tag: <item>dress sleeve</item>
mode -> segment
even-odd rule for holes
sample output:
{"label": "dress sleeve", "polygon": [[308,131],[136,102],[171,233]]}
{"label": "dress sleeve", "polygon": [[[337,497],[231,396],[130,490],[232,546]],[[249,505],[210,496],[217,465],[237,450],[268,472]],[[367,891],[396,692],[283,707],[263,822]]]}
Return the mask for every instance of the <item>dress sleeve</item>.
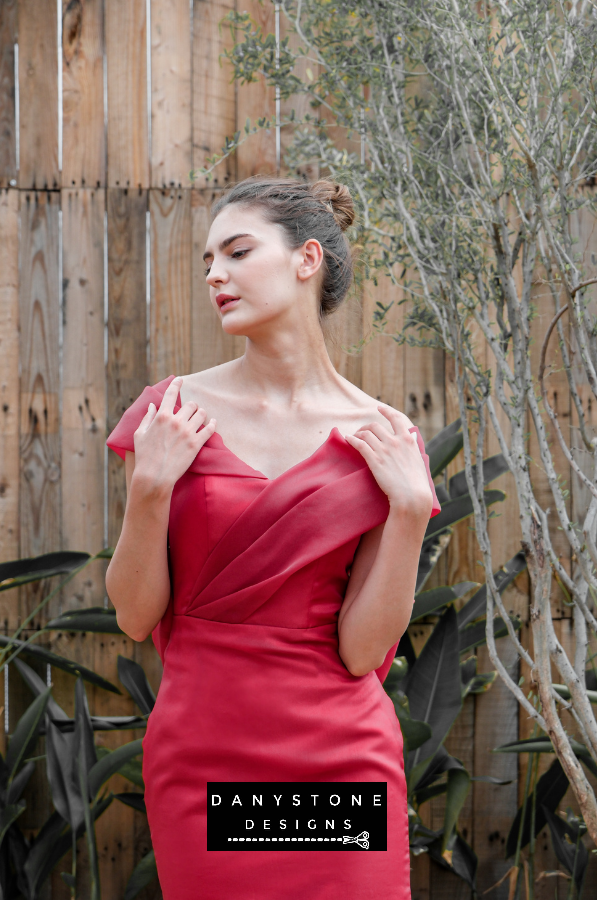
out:
{"label": "dress sleeve", "polygon": [[419,430],[415,425],[409,431],[416,434],[418,446],[425,464],[429,482],[432,491],[433,499],[433,504],[430,518],[434,517],[441,511],[441,507],[437,497],[430,470],[429,458],[425,450],[425,445]]}
{"label": "dress sleeve", "polygon": [[107,446],[115,452],[123,459],[125,459],[127,450],[134,452],[134,434],[147,411],[151,401],[159,408],[165,391],[175,376],[171,376],[151,386],[147,386],[139,396],[125,411],[119,421],[106,440]]}

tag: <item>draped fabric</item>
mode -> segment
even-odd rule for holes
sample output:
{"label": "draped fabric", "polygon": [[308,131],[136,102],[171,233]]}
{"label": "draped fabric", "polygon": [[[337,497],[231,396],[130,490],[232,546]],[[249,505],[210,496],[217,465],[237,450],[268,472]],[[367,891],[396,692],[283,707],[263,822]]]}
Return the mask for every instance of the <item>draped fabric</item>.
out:
{"label": "draped fabric", "polygon": [[[176,485],[172,495],[168,536],[172,592],[167,611],[152,636],[164,664],[164,675],[143,744],[148,816],[165,900],[244,898],[316,898],[322,900],[410,897],[407,813],[401,734],[393,706],[382,687],[398,645],[391,647],[381,668],[362,677],[350,675],[338,653],[337,621],[360,536],[386,520],[390,506],[361,455],[333,428],[325,442],[308,458],[273,480],[241,461],[214,432]],[[340,854],[323,851],[206,851],[206,785],[209,781],[385,781],[388,785],[388,850]],[[158,408],[173,376],[145,389],[123,416],[106,443],[122,457],[134,447],[134,433],[152,401]],[[431,483],[428,461],[419,431],[415,430]],[[434,491],[433,516],[440,510]]]}

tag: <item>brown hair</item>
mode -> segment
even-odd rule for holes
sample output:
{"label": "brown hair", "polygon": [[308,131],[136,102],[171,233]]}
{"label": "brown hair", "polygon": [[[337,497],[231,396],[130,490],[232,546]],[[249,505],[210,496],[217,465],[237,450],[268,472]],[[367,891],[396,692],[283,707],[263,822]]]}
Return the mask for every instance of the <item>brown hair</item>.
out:
{"label": "brown hair", "polygon": [[213,206],[212,211],[214,218],[229,204],[241,204],[245,206],[261,208],[267,220],[282,227],[287,243],[291,249],[296,249],[310,239],[318,239],[323,251],[323,274],[320,297],[320,314],[322,318],[335,311],[343,301],[350,287],[353,277],[353,264],[350,246],[343,232],[353,223],[355,216],[352,198],[347,186],[326,180],[319,180],[312,184],[288,178],[278,179],[254,176],[244,180],[229,188]]}

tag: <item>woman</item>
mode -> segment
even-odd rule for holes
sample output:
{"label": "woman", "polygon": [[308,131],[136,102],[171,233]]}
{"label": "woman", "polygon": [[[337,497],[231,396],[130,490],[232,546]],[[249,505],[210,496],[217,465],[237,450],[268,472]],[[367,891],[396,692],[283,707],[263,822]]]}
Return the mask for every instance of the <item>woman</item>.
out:
{"label": "woman", "polygon": [[[291,900],[405,900],[410,897],[407,806],[401,734],[393,706],[381,686],[412,609],[420,549],[429,517],[439,511],[421,439],[406,416],[368,396],[335,372],[326,350],[320,321],[342,303],[352,280],[350,249],[343,233],[355,218],[349,191],[342,185],[256,178],[236,184],[216,205],[204,256],[211,301],[226,333],[247,336],[242,358],[185,377],[170,377],[144,390],[109,437],[108,445],[126,459],[128,500],[121,535],[105,579],[120,627],[134,640],[143,640],[152,632],[164,664],[163,678],[144,742],[144,772],[148,815],[164,900]],[[256,847],[237,815],[229,834],[215,833],[215,800],[230,785],[240,806],[242,786],[275,784],[387,784],[387,849],[376,850],[352,831],[347,842],[337,831],[353,827],[350,819],[274,817]],[[296,820],[296,829],[314,828],[318,838],[287,837]]]}

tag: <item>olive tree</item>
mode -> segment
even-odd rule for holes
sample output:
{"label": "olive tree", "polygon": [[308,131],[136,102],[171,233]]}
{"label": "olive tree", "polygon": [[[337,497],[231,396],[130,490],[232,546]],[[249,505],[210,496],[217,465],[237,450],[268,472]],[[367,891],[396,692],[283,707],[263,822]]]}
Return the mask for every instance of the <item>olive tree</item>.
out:
{"label": "olive tree", "polygon": [[[585,683],[589,637],[596,634],[597,560],[597,445],[581,399],[588,394],[597,401],[597,321],[591,303],[596,278],[586,271],[573,235],[577,216],[596,216],[592,187],[597,173],[597,112],[596,108],[597,20],[593,4],[572,0],[497,0],[493,4],[465,0],[283,0],[275,5],[287,37],[263,34],[244,12],[229,16],[236,38],[230,57],[238,80],[266,79],[279,96],[277,120],[261,121],[230,137],[222,155],[229,154],[258,127],[279,127],[288,132],[287,164],[317,161],[332,177],[349,183],[359,204],[361,235],[374,275],[388,274],[407,299],[404,330],[395,339],[441,347],[454,358],[463,433],[467,485],[474,501],[475,527],[487,579],[487,647],[496,670],[527,713],[549,737],[576,795],[591,838],[597,844],[597,802],[578,757],[579,748],[566,731],[559,712],[568,707],[595,767],[597,763],[597,725]],[[496,588],[484,493],[483,448],[491,428],[513,475],[531,584],[532,652],[523,644]],[[582,455],[569,423],[564,427],[546,391],[550,340],[559,345]],[[509,626],[509,638],[531,670],[539,703],[510,675],[496,648],[493,621],[497,612]],[[576,649],[570,659],[556,634],[550,600],[555,577],[572,602]],[[574,521],[567,499],[568,488],[556,466],[556,448],[589,499]],[[537,320],[533,289],[539,282],[553,309],[547,328]],[[540,498],[530,473],[537,464],[543,469],[550,490]],[[572,567],[564,564],[554,545],[558,530],[569,544]],[[377,309],[375,327],[383,330],[388,307]],[[539,365],[532,365],[532,342],[542,346]],[[538,449],[532,461],[529,456],[529,430]],[[334,142],[340,126],[352,141]],[[552,663],[563,686],[552,686]],[[214,157],[202,171],[209,172],[219,161]],[[298,117],[291,109],[310,110]]]}

